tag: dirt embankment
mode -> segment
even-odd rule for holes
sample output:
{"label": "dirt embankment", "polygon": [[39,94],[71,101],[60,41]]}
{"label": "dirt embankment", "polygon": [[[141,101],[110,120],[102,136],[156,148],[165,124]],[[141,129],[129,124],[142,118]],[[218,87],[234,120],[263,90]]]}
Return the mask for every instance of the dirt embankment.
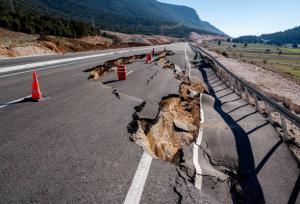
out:
{"label": "dirt embankment", "polygon": [[18,32],[14,32],[4,29],[0,28],[0,58],[5,58],[23,56],[28,56],[56,54],[63,54],[69,52],[78,52],[94,50],[99,50],[115,48],[131,47],[146,46],[151,45],[166,44],[171,43],[177,41],[177,39],[168,37],[160,36],[155,36],[133,35],[118,33],[110,32],[106,31],[107,37],[99,36],[90,36],[78,39],[73,39],[61,37],[50,36],[40,39],[40,35],[31,35]]}

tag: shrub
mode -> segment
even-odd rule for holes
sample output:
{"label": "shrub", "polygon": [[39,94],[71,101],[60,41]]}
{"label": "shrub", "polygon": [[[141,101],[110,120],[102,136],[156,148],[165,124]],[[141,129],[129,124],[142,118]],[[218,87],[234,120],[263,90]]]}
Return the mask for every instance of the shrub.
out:
{"label": "shrub", "polygon": [[223,51],[222,54],[224,57],[228,57],[228,56],[227,52]]}

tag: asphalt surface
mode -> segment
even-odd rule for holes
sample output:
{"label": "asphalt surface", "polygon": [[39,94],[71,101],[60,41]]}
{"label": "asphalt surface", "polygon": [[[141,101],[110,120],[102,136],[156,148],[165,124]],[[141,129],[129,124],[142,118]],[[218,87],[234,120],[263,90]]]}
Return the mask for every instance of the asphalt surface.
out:
{"label": "asphalt surface", "polygon": [[[0,109],[0,164],[0,203],[123,203],[139,163],[143,150],[131,141],[127,128],[132,119],[136,107],[145,101],[146,105],[141,114],[146,118],[156,117],[159,108],[158,104],[162,98],[171,94],[178,94],[180,84],[171,70],[165,70],[155,64],[147,65],[142,61],[128,65],[127,72],[131,72],[126,81],[116,83],[116,72],[107,74],[99,81],[93,82],[88,80],[88,73],[83,72],[110,59],[144,53],[145,51],[117,54],[72,64],[59,66],[38,71],[39,81],[43,94],[50,98],[46,101],[37,103],[28,101],[13,104]],[[208,197],[197,191],[192,184],[185,188],[180,187],[185,185],[186,179],[179,178],[177,166],[161,161],[153,160],[141,201],[146,204],[150,199],[155,203],[166,202],[171,204],[180,200],[189,202],[193,198],[198,198],[198,203],[209,201]],[[0,105],[30,95],[31,91],[31,72],[25,73],[21,70],[9,73],[13,75],[2,77],[0,81]],[[186,44],[169,45],[169,49],[184,53]],[[117,90],[120,95],[113,94],[113,87]],[[193,197],[181,198],[190,193]],[[182,189],[175,191],[177,185]],[[194,53],[189,49],[190,55]]]}
{"label": "asphalt surface", "polygon": [[[88,80],[89,74],[84,71],[112,59],[149,52],[151,47],[144,50],[120,53],[69,63],[63,63],[53,66],[42,66],[38,73],[41,90],[49,99],[39,103],[27,101],[11,104],[0,109],[0,203],[123,203],[137,171],[143,150],[131,141],[127,128],[132,119],[136,107],[145,102],[145,106],[139,114],[140,118],[155,119],[159,110],[159,103],[163,97],[178,94],[180,81],[176,79],[172,70],[164,69],[158,64],[145,64],[143,60],[127,65],[128,80],[117,82],[117,72],[110,72],[95,82]],[[210,69],[198,68],[199,55],[184,43],[165,46],[176,54],[167,58],[176,64],[188,75],[202,79],[209,88],[211,96],[205,96],[203,102],[205,121],[203,140],[199,154],[199,162],[204,172],[202,190],[195,189],[193,178],[189,177],[184,170],[173,164],[163,161],[153,159],[139,203],[232,203],[232,198],[228,181],[221,180],[242,171],[244,177],[237,181],[245,194],[244,199],[249,203],[277,203],[298,202],[299,182],[297,165],[286,145],[281,142],[275,129],[250,106],[233,94],[229,95],[231,91],[218,79]],[[0,105],[31,95],[31,68],[25,70],[21,70],[0,74]],[[63,56],[47,56],[0,60],[0,68],[35,62],[96,54],[94,51]],[[96,52],[105,53],[125,51],[121,49]],[[189,60],[192,68],[190,71],[186,56]],[[114,88],[118,94],[114,93]]]}
{"label": "asphalt surface", "polygon": [[[127,51],[143,48],[139,47],[132,47],[130,48],[111,49],[103,50],[98,50],[92,51],[80,52],[61,54],[46,55],[36,56],[18,57],[14,58],[2,59],[0,61],[0,67],[3,67],[21,65],[27,63],[33,63],[46,61],[51,60],[58,60],[71,58],[78,57],[107,53],[113,53],[123,51]],[[153,47],[149,47],[148,46],[149,52],[152,48]],[[143,47],[144,48],[148,48],[147,47]]]}
{"label": "asphalt surface", "polygon": [[[234,93],[232,89],[219,79],[212,69],[200,65],[198,69],[202,72],[203,80],[207,84],[210,95],[204,95],[202,104],[205,120],[202,145],[201,144],[202,151],[199,156],[204,175],[221,179],[223,175],[219,172],[226,170],[228,175],[235,175],[234,182],[237,182],[242,192],[235,192],[234,197],[245,203],[299,203],[298,192],[299,194],[299,170],[297,162],[288,147],[280,138],[278,133],[268,120],[261,115],[258,111],[244,100]],[[203,191],[214,196],[220,202],[227,203],[232,199],[230,194],[227,193],[229,189],[227,185],[222,181],[211,182],[212,178],[205,177],[203,183]],[[213,184],[215,189],[208,188]],[[206,157],[210,159],[202,159]]]}

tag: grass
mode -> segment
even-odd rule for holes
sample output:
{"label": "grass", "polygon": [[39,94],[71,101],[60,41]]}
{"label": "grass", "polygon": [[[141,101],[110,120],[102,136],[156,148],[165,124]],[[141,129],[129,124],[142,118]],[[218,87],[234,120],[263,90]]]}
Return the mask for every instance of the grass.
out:
{"label": "grass", "polygon": [[204,41],[204,46],[211,50],[219,53],[230,58],[234,58],[258,65],[274,71],[284,76],[291,78],[300,83],[300,48],[288,48],[277,46],[268,45],[260,44],[249,44],[246,46],[242,44],[227,42],[223,42],[219,46],[217,41]]}

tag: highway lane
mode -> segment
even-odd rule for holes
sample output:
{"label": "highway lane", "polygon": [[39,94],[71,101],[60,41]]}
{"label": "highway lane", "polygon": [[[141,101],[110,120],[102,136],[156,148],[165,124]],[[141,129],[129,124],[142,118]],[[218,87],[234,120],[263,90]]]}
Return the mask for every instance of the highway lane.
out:
{"label": "highway lane", "polygon": [[[154,119],[158,112],[158,104],[163,96],[178,93],[179,81],[175,79],[171,70],[164,70],[153,64],[147,65],[142,61],[128,65],[128,81],[116,82],[116,72],[108,73],[99,81],[94,82],[87,80],[88,74],[83,71],[108,60],[131,55],[129,52],[56,67],[38,71],[42,92],[51,98],[47,101],[39,103],[26,102],[15,104],[0,109],[0,187],[0,203],[41,202],[64,203],[123,203],[134,178],[143,152],[141,148],[129,140],[130,135],[127,131],[127,126],[131,121],[136,106],[146,100],[146,105],[139,117]],[[232,170],[244,165],[253,172],[253,165],[258,172],[255,185],[247,185],[247,181],[242,185],[248,197],[248,190],[258,185],[263,192],[263,198],[266,202],[283,203],[288,199],[297,199],[296,181],[299,174],[295,162],[285,144],[281,143],[273,127],[264,123],[267,121],[241,100],[216,78],[211,70],[199,68],[197,63],[193,64],[197,54],[184,44],[168,45],[176,54],[170,57],[170,61],[177,64],[188,73],[207,82],[209,87],[216,92],[216,97],[225,103],[218,108],[230,116],[238,124],[229,124],[216,109],[214,98],[205,95],[203,107],[206,119],[202,145],[199,151],[199,162],[205,173],[214,173],[212,177],[203,179],[202,191],[197,190],[191,181],[180,168],[167,162],[156,160],[152,161],[141,198],[141,203],[172,203],[180,201],[184,203],[231,203],[229,184],[213,179],[214,175]],[[31,93],[31,72],[0,78],[0,105],[25,96]],[[245,147],[244,142],[236,143],[234,132],[240,128],[249,135],[254,164],[246,162],[238,163],[241,153],[237,147]],[[203,160],[208,158],[201,150],[209,147],[208,151],[214,160],[226,158],[218,167],[224,166],[229,169],[220,168],[217,173]],[[246,157],[245,161],[249,160],[250,149],[246,148]],[[113,87],[120,93],[119,98],[113,93]],[[191,71],[186,61],[186,55],[191,63]],[[143,51],[137,51],[133,54],[145,53]]]}
{"label": "highway lane", "polygon": [[[0,104],[6,103],[13,100],[18,99],[18,97],[22,97],[27,96],[30,91],[31,75],[31,71],[37,69],[42,69],[40,73],[42,79],[45,74],[53,74],[55,78],[53,79],[49,79],[49,83],[53,83],[49,86],[45,87],[44,92],[49,95],[49,91],[46,87],[51,87],[51,89],[55,87],[54,83],[63,80],[68,76],[73,75],[72,73],[74,69],[80,69],[76,73],[77,75],[82,74],[80,71],[83,71],[94,66],[101,64],[108,60],[114,59],[125,56],[130,56],[136,54],[141,54],[146,52],[146,51],[150,52],[147,46],[146,48],[138,48],[139,51],[110,55],[91,59],[80,62],[60,63],[62,64],[51,66],[43,66],[30,69],[22,71],[17,71],[5,73],[0,74]],[[181,46],[180,44],[176,45],[173,45],[174,47]],[[10,73],[12,75],[5,76]],[[18,85],[12,85],[18,83]],[[146,49],[142,51],[141,49]]]}
{"label": "highway lane", "polygon": [[52,60],[59,60],[64,59],[77,57],[94,55],[107,53],[111,53],[141,49],[145,49],[152,50],[152,47],[158,47],[156,46],[148,46],[146,47],[140,47],[122,48],[116,49],[96,50],[92,51],[78,52],[62,54],[46,55],[36,56],[18,57],[14,58],[0,59],[0,68],[3,67],[19,65],[36,62],[40,62]]}
{"label": "highway lane", "polygon": [[[156,106],[150,106],[149,110],[158,112],[156,102],[165,95],[178,91],[178,85],[171,70],[160,70],[156,67],[150,68],[142,63],[129,65],[127,70],[131,73],[126,82],[103,85],[101,82],[92,82],[87,80],[88,74],[83,71],[107,60],[121,56],[117,55],[61,67],[56,69],[47,69],[39,71],[39,80],[43,92],[51,98],[47,101],[39,103],[26,102],[16,104],[0,109],[0,157],[1,203],[42,202],[63,203],[67,202],[78,203],[118,203],[123,202],[130,186],[142,154],[142,149],[130,141],[127,126],[132,119],[135,106],[139,105],[145,100]],[[153,198],[174,202],[180,197],[174,190],[172,185],[177,185],[176,180],[178,176],[177,167],[168,163],[154,160],[151,166],[149,179],[142,199],[151,195],[155,195]],[[2,78],[0,82],[1,92],[1,104],[28,95],[31,85],[31,72]],[[110,73],[102,79],[106,81],[116,77],[116,73]],[[115,87],[120,93],[120,99],[113,94],[110,85]],[[184,51],[184,45],[171,45],[172,48]],[[147,84],[147,79],[157,72],[153,78],[155,83]],[[191,194],[196,198],[204,195],[194,190]],[[164,191],[160,191],[162,186],[167,187]],[[153,176],[158,170],[160,174]],[[184,191],[189,194],[189,189]],[[125,56],[129,54],[121,54]],[[165,183],[166,179],[169,183]]]}

